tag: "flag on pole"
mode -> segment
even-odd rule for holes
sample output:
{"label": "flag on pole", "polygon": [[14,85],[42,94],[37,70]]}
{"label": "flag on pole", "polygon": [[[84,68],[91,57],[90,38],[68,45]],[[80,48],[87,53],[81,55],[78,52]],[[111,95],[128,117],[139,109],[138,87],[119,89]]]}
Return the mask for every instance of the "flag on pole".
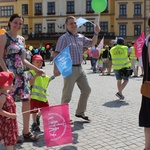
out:
{"label": "flag on pole", "polygon": [[116,36],[115,40],[111,40],[110,43],[114,45],[115,44],[117,43],[117,38]]}
{"label": "flag on pole", "polygon": [[95,27],[95,24],[88,20],[81,17],[77,19],[76,18],[76,23],[78,28],[87,22],[89,22],[93,24]]}
{"label": "flag on pole", "polygon": [[117,39],[118,39],[116,36],[115,41],[115,45],[117,43]]}
{"label": "flag on pole", "polygon": [[104,37],[103,37],[100,42],[96,49],[99,51],[99,54],[104,45]]}
{"label": "flag on pole", "polygon": [[141,34],[135,42],[133,46],[134,46],[135,50],[135,54],[138,59],[142,54],[142,50],[145,40],[145,36],[143,31]]}
{"label": "flag on pole", "polygon": [[54,59],[54,61],[58,69],[64,78],[65,78],[70,75],[72,74],[72,58],[71,60],[69,45],[65,48],[64,49],[64,50],[59,53]]}
{"label": "flag on pole", "polygon": [[73,143],[72,132],[71,126],[70,124],[70,120],[68,104],[61,104],[63,105],[58,105],[54,106],[46,107],[41,108],[43,122],[44,132],[44,136],[45,142],[47,147],[50,147],[64,144]]}

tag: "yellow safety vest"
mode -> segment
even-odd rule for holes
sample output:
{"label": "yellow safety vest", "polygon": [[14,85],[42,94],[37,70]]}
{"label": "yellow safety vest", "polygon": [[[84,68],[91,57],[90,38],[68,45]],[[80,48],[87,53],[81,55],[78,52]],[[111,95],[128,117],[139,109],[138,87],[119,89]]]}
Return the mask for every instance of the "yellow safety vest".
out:
{"label": "yellow safety vest", "polygon": [[98,64],[103,64],[103,59],[98,59]]}
{"label": "yellow safety vest", "polygon": [[[34,99],[38,100],[39,101],[45,102],[47,101],[47,97],[45,97],[49,94],[46,94],[46,92],[48,85],[50,81],[50,77],[46,75],[44,76],[38,76],[35,80],[34,85],[31,86],[31,98]],[[37,73],[33,70],[29,70],[29,71],[34,77],[36,74]]]}
{"label": "yellow safety vest", "polygon": [[135,49],[133,45],[131,48],[131,50],[132,50],[130,55],[130,59],[137,59],[135,53]]}
{"label": "yellow safety vest", "polygon": [[101,55],[105,49],[101,49],[100,52]]}
{"label": "yellow safety vest", "polygon": [[119,70],[123,68],[129,68],[131,65],[130,61],[128,57],[128,47],[123,45],[117,45],[113,47],[112,47],[110,51],[111,56],[112,60],[113,69],[115,70]]}
{"label": "yellow safety vest", "polygon": [[84,58],[85,57],[88,57],[88,55],[86,51],[83,53]]}

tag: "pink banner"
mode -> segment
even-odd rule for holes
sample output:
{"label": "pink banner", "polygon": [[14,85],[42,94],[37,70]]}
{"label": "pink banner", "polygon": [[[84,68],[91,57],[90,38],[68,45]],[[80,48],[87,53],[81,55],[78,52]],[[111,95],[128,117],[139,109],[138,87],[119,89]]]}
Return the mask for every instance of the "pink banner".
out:
{"label": "pink banner", "polygon": [[142,48],[145,41],[145,36],[143,31],[142,33],[135,42],[134,44],[135,52],[136,57],[139,58],[142,54]]}
{"label": "pink banner", "polygon": [[44,135],[46,146],[49,147],[60,145],[64,144],[73,143],[72,135],[72,131],[70,123],[70,119],[69,112],[68,104],[61,104],[63,105],[58,105],[49,107],[45,107],[41,109],[42,113],[43,123],[44,131]]}

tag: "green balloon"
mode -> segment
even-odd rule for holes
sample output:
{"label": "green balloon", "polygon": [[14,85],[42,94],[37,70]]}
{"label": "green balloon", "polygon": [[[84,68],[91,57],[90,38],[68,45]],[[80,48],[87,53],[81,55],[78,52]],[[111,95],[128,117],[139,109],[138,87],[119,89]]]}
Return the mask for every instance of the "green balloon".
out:
{"label": "green balloon", "polygon": [[92,6],[91,4],[93,10],[96,12],[100,13],[104,11],[106,9],[107,5],[107,0],[92,0],[92,4],[91,2]]}
{"label": "green balloon", "polygon": [[46,47],[41,47],[41,51],[42,49],[44,52],[45,48]]}

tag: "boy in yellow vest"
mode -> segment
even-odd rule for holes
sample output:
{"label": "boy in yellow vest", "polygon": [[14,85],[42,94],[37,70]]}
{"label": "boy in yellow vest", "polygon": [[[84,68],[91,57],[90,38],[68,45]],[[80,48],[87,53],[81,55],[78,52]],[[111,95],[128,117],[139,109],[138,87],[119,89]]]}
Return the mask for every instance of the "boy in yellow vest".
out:
{"label": "boy in yellow vest", "polygon": [[[48,101],[46,95],[47,97],[47,95],[46,91],[50,81],[54,79],[55,78],[54,76],[50,77],[47,75],[39,76],[41,75],[37,74],[34,70],[29,70],[28,73],[28,77],[30,85],[31,95],[31,99],[30,106],[32,111],[31,112],[33,118],[32,131],[40,131],[39,124],[40,126],[40,121],[41,111],[38,110],[43,107],[48,107],[49,105]],[[43,58],[41,57],[42,56],[37,54],[32,57],[32,64],[38,68],[41,68],[43,63]]]}

